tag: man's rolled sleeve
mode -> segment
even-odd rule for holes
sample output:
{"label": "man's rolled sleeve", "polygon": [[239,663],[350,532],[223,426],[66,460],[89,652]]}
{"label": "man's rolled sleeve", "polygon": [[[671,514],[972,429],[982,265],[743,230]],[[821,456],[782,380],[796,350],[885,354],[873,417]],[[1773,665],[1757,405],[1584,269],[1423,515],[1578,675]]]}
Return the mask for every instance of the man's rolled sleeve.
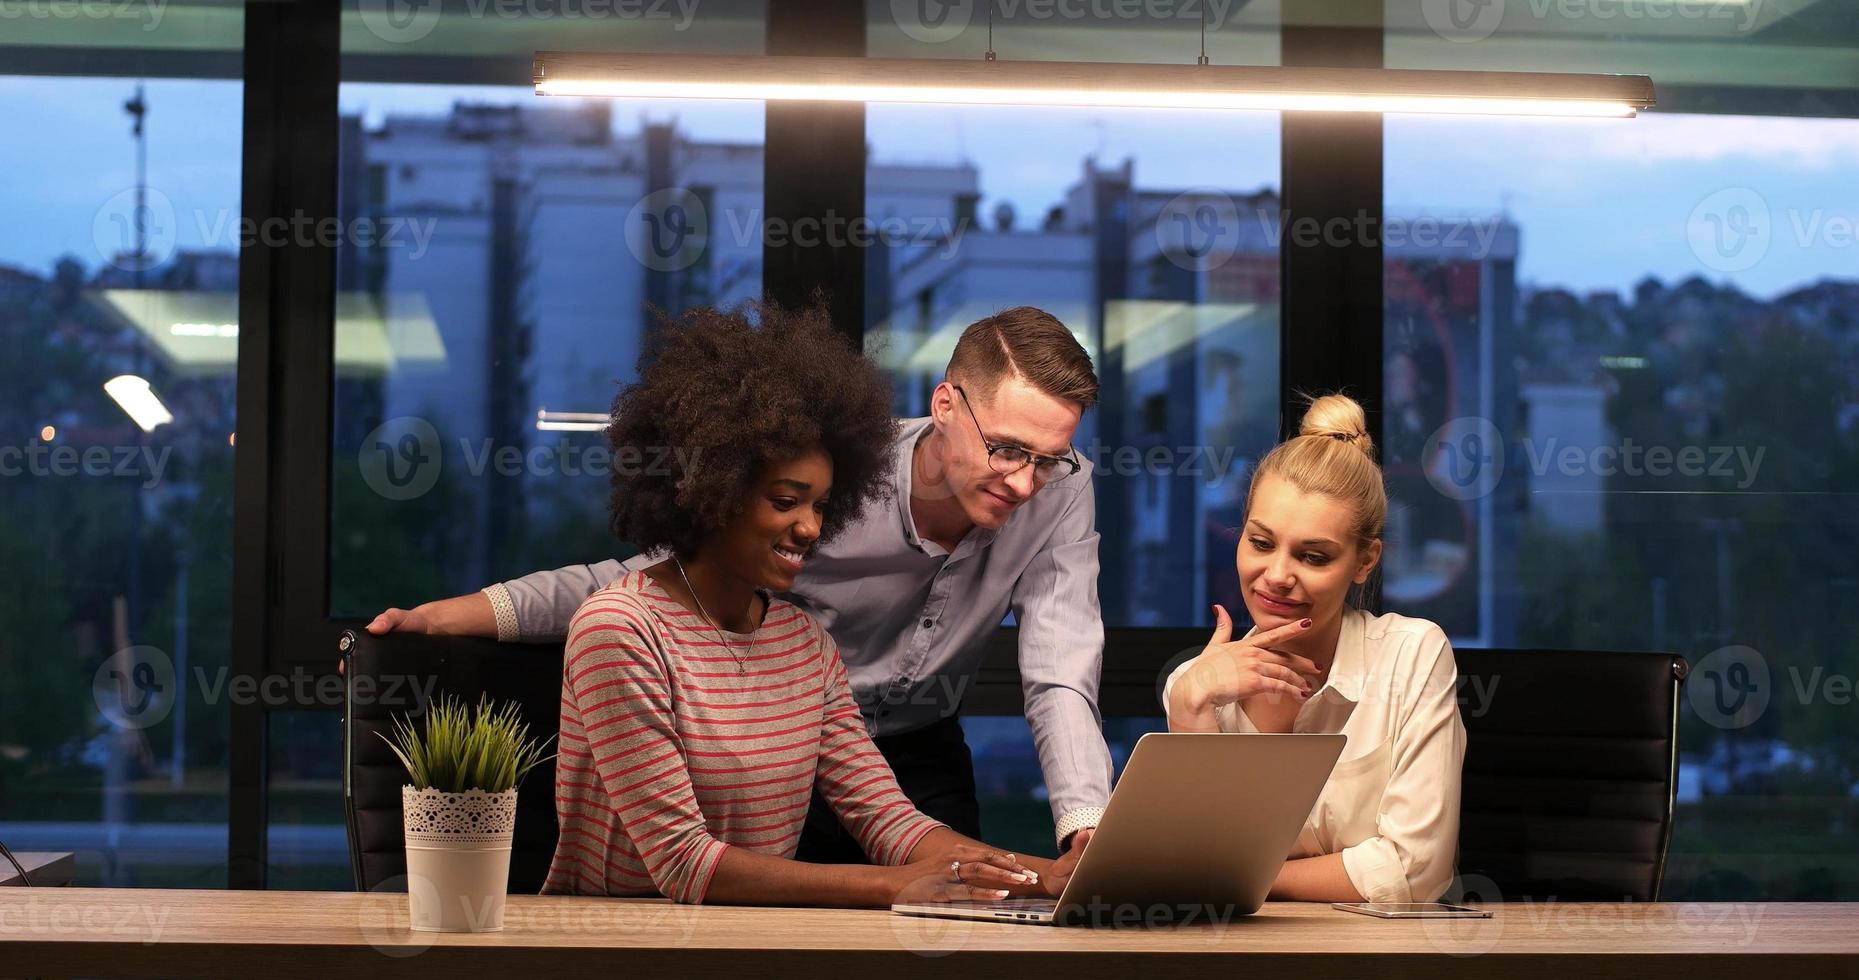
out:
{"label": "man's rolled sleeve", "polygon": [[567,635],[569,624],[582,603],[592,594],[623,575],[629,568],[615,559],[589,565],[572,565],[553,570],[535,572],[517,579],[495,584],[483,590],[496,616],[498,640],[505,642],[549,643],[562,641]]}
{"label": "man's rolled sleeve", "polygon": [[1075,477],[1083,483],[1044,547],[1033,559],[1014,586],[1011,603],[1019,629],[1019,660],[1027,716],[1048,788],[1060,845],[1078,829],[1094,826],[1109,796],[1113,770],[1097,703],[1102,668],[1103,626],[1097,591],[1099,536],[1094,527],[1095,507],[1088,468]]}

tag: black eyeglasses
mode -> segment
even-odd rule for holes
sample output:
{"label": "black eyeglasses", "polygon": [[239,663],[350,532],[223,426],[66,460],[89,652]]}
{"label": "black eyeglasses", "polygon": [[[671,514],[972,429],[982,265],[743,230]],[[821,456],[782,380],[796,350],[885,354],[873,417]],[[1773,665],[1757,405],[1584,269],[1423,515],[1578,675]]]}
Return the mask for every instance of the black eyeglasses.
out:
{"label": "black eyeglasses", "polygon": [[1003,476],[1015,473],[1029,465],[1033,465],[1035,478],[1041,484],[1073,475],[1080,469],[1080,464],[1070,456],[1051,456],[1034,452],[1014,444],[990,443],[962,387],[954,386],[974,424],[988,453],[990,468]]}

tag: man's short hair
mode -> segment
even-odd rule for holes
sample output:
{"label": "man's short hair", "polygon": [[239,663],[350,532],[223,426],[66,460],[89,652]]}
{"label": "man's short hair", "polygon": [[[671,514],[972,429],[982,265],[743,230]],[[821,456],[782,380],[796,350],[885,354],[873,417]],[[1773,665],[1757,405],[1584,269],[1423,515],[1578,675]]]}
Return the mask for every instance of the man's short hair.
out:
{"label": "man's short hair", "polygon": [[966,328],[956,344],[947,369],[947,379],[966,386],[977,397],[990,397],[1002,382],[1016,375],[1047,395],[1076,403],[1085,410],[1097,401],[1099,386],[1089,355],[1065,325],[1048,312],[1029,306],[1018,306],[977,321]]}

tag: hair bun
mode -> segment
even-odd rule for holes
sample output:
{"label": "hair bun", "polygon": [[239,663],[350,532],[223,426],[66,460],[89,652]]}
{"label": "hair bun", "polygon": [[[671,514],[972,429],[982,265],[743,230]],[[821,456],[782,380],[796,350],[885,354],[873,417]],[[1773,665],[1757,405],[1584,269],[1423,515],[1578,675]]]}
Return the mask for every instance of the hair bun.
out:
{"label": "hair bun", "polygon": [[1305,412],[1299,430],[1299,436],[1328,437],[1355,446],[1372,460],[1374,456],[1374,443],[1367,431],[1366,414],[1360,404],[1346,395],[1328,394],[1314,399]]}

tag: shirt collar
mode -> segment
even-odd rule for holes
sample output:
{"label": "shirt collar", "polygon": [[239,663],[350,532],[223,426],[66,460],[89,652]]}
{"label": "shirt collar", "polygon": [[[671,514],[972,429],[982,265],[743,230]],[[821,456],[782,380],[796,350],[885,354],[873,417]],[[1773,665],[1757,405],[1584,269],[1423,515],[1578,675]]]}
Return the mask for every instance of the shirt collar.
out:
{"label": "shirt collar", "polygon": [[1368,614],[1361,610],[1345,607],[1337,648],[1324,689],[1333,690],[1353,704],[1361,701],[1366,679],[1364,673],[1367,668],[1364,646]]}
{"label": "shirt collar", "polygon": [[925,418],[903,420],[899,426],[899,434],[893,443],[893,493],[891,503],[894,518],[907,543],[922,550],[923,544],[916,531],[910,509],[910,500],[913,483],[913,458],[916,444],[926,433],[932,420]]}

